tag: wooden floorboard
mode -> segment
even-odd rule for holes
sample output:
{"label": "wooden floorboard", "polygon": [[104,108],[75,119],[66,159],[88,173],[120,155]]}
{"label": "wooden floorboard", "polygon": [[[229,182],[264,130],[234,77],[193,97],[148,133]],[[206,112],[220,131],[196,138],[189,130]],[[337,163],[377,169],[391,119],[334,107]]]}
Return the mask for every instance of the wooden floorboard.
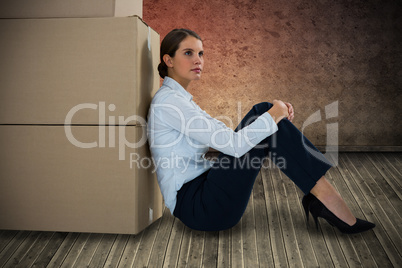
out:
{"label": "wooden floorboard", "polygon": [[218,247],[217,266],[218,268],[231,267],[232,267],[231,262],[231,229],[227,229],[229,230],[220,231],[218,237]]}
{"label": "wooden floorboard", "polygon": [[[380,193],[375,194],[369,186],[370,175],[364,172],[365,169],[359,168],[360,164],[350,162],[355,159],[350,155],[346,155],[342,160],[349,171],[351,175],[350,178],[356,182],[356,192],[360,190],[360,195],[356,193],[356,196],[361,196],[361,199],[357,200],[358,203],[363,211],[363,215],[360,217],[364,217],[368,220],[375,222],[378,226],[372,231],[380,233],[376,236],[382,241],[382,246],[390,256],[390,260],[396,267],[400,262],[401,258],[400,257],[401,252],[399,248],[400,244],[394,242],[400,241],[399,234],[401,230],[398,230],[394,227],[398,224],[399,218],[397,213],[389,215],[385,212],[390,208],[386,207],[382,207],[380,202],[382,202]],[[399,258],[393,258],[399,256]],[[358,218],[359,214],[357,214]]]}
{"label": "wooden floorboard", "polygon": [[174,217],[170,215],[168,210],[166,209],[161,219],[160,218],[160,223],[158,231],[155,239],[155,243],[152,251],[151,251],[149,263],[149,267],[163,267],[164,262],[169,241],[172,233],[172,229],[174,221]]}
{"label": "wooden floorboard", "polygon": [[260,264],[264,264],[268,267],[274,267],[273,257],[271,251],[271,240],[266,238],[269,237],[269,226],[267,210],[265,201],[264,188],[261,172],[260,172],[256,180],[255,185],[253,192],[254,210],[256,238],[256,244],[258,257],[258,261]]}
{"label": "wooden floorboard", "polygon": [[118,235],[110,251],[105,263],[104,267],[118,267],[119,264],[123,254],[125,248],[129,240],[130,236],[128,235]]}
{"label": "wooden floorboard", "polygon": [[273,185],[273,181],[272,172],[268,172],[271,170],[265,169],[261,171],[264,185],[264,190],[268,214],[269,224],[269,230],[270,236],[266,239],[269,239],[271,243],[271,250],[275,267],[288,267],[287,259],[282,234],[277,203],[275,190]]}
{"label": "wooden floorboard", "polygon": [[117,235],[111,234],[104,234],[96,250],[88,267],[92,267],[94,268],[99,267],[103,267],[105,264],[108,256],[116,239]]}
{"label": "wooden floorboard", "polygon": [[[384,230],[379,218],[374,212],[373,204],[372,200],[366,192],[365,190],[366,184],[347,156],[348,155],[343,155],[340,159],[339,165],[337,169],[345,180],[344,180],[346,184],[349,188],[351,192],[351,198],[349,204],[352,210],[357,217],[371,221],[377,223],[377,228],[374,229],[374,232],[377,232],[377,236],[380,240],[382,239],[385,245],[390,245],[391,243],[386,233],[381,231]],[[354,263],[364,264],[365,258],[356,258],[358,259],[353,259]],[[372,244],[369,248],[373,250],[375,247],[379,246],[379,242]],[[355,235],[366,237],[372,234],[366,234],[359,235]],[[371,262],[374,267],[380,264],[375,262]],[[358,244],[354,246],[358,249],[362,246]],[[345,251],[345,254],[351,252],[349,251]],[[351,235],[350,238],[354,238]],[[357,250],[356,253],[360,253]],[[369,233],[373,231],[367,232]]]}
{"label": "wooden floorboard", "polygon": [[337,155],[328,155],[330,159],[338,160],[337,166],[329,171],[326,177],[340,193],[356,216],[376,223],[376,228],[363,234],[348,235],[342,234],[320,218],[318,230],[310,214],[308,224],[301,202],[303,194],[287,177],[271,164],[266,165],[258,175],[250,200],[244,215],[239,223],[231,229],[218,232],[202,232],[189,229],[165,209],[161,218],[137,235],[51,232],[0,230],[0,267],[244,267],[400,267],[402,259],[402,153],[382,152],[341,153]]}

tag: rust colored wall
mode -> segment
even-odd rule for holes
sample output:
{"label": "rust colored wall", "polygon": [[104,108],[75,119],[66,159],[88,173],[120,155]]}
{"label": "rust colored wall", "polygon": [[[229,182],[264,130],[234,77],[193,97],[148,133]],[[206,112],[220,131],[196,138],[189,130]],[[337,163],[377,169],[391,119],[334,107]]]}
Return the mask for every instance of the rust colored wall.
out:
{"label": "rust colored wall", "polygon": [[[204,41],[206,65],[202,80],[193,83],[189,90],[194,96],[194,100],[212,116],[219,117],[226,123],[234,122],[233,128],[253,104],[278,98],[293,103],[296,113],[295,125],[301,129],[306,120],[317,111],[321,112],[322,120],[306,127],[303,132],[315,145],[325,145],[327,135],[326,124],[339,123],[339,144],[345,146],[402,145],[402,132],[398,117],[401,113],[402,57],[402,15],[400,1],[326,0],[309,1],[305,0],[249,0],[206,0],[202,1],[188,0],[163,1],[159,0],[144,0],[144,20],[163,37],[173,28],[189,28],[200,34]],[[339,100],[339,113],[337,117],[326,119],[325,106]]]}

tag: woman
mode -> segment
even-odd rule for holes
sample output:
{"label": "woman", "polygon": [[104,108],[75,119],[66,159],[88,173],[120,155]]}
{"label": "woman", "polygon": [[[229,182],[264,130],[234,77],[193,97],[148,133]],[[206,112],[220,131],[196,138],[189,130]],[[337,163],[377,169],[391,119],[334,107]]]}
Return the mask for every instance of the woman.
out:
{"label": "woman", "polygon": [[[202,40],[195,32],[185,29],[174,29],[163,39],[161,46],[161,62],[158,68],[160,76],[164,79],[163,85],[154,96],[148,116],[148,135],[152,156],[156,165],[157,178],[166,205],[174,216],[180,219],[185,225],[196,230],[217,231],[233,227],[241,218],[246,208],[256,177],[260,170],[264,157],[275,155],[272,161],[283,160],[279,168],[305,193],[302,203],[306,212],[307,220],[310,212],[315,220],[317,226],[317,217],[321,217],[345,233],[356,233],[368,230],[374,227],[373,223],[355,218],[340,196],[323,176],[331,166],[324,158],[318,159],[306,150],[306,145],[318,151],[297,129],[291,122],[294,116],[294,111],[291,104],[276,100],[272,104],[265,102],[255,105],[245,117],[234,131],[221,122],[211,117],[192,101],[192,96],[186,90],[191,81],[200,79],[204,65]],[[222,152],[214,163],[203,157],[210,147]]]}

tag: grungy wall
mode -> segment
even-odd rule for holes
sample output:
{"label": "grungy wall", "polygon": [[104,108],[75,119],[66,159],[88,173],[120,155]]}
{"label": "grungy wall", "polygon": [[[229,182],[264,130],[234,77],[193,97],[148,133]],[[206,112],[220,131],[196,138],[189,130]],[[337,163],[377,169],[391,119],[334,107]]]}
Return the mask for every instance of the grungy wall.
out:
{"label": "grungy wall", "polygon": [[[296,113],[295,124],[315,145],[325,145],[336,142],[336,123],[339,131],[338,139],[341,146],[402,146],[402,128],[400,122],[402,102],[402,2],[398,0],[229,0],[177,0],[173,1],[153,0],[144,0],[144,20],[163,37],[173,28],[188,28],[197,32],[204,39],[205,65],[202,80],[193,83],[189,91],[199,105],[211,115],[219,118],[234,129],[239,121],[255,103],[279,99],[290,102],[294,105]],[[332,124],[335,135],[327,134],[328,124]]]}

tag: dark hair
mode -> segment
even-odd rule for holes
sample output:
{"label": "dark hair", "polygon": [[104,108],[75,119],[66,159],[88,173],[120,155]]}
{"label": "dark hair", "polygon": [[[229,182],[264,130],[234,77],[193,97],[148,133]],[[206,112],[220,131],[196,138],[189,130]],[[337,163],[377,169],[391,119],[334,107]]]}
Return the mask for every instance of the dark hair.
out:
{"label": "dark hair", "polygon": [[167,54],[171,57],[174,57],[176,52],[178,49],[180,44],[186,37],[191,36],[192,36],[202,41],[200,36],[193,31],[186,29],[174,29],[166,35],[161,44],[160,51],[160,64],[158,65],[158,69],[160,77],[163,78],[168,75],[168,67],[163,60],[163,56]]}

